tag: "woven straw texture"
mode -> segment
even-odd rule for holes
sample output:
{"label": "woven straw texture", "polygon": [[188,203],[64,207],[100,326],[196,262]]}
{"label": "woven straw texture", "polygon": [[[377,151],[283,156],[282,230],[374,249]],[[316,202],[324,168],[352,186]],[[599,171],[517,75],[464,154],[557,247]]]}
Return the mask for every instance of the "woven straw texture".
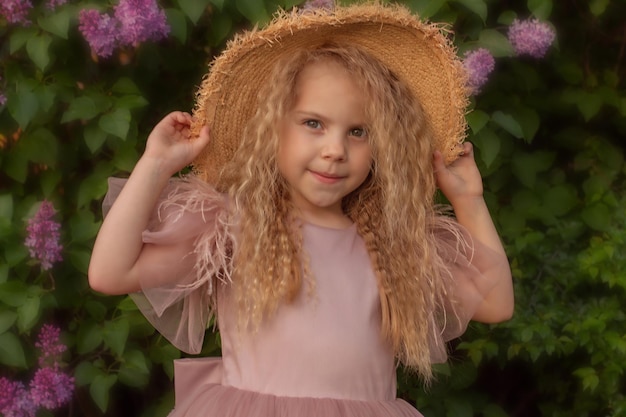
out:
{"label": "woven straw texture", "polygon": [[283,56],[301,48],[315,48],[329,42],[355,45],[368,52],[388,67],[409,86],[422,105],[435,136],[436,148],[442,152],[447,163],[454,161],[459,153],[458,145],[465,137],[465,114],[467,103],[466,75],[444,28],[439,25],[421,21],[407,9],[397,5],[361,4],[328,11],[321,10],[311,13],[279,12],[267,27],[240,34],[228,43],[226,50],[212,62],[209,73],[205,77],[197,94],[194,112],[195,122],[191,132],[197,134],[203,124],[210,126],[212,140],[194,162],[194,169],[202,179],[212,184],[217,184],[221,168],[232,158],[240,143],[245,126],[256,110],[258,91],[267,78],[275,62]]}

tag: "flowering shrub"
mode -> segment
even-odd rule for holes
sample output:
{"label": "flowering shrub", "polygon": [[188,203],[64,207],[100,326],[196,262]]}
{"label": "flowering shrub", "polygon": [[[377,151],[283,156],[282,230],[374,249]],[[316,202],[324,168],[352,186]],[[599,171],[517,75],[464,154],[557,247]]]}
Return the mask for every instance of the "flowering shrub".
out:
{"label": "flowering shrub", "polygon": [[93,52],[97,55],[104,58],[111,56],[114,49],[118,47],[129,46],[137,47],[142,43],[149,41],[158,41],[168,36],[170,30],[164,11],[160,9],[155,0],[121,0],[114,8],[114,16],[99,13],[96,9],[82,9],[79,16],[79,29],[89,44]]}
{"label": "flowering shrub", "polygon": [[44,325],[40,331],[36,345],[40,350],[39,367],[27,387],[21,381],[14,381],[4,377],[0,377],[0,413],[6,417],[34,417],[39,409],[56,410],[69,403],[74,391],[74,378],[62,371],[61,355],[68,348],[59,341],[60,328],[50,325]]}
{"label": "flowering shrub", "polygon": [[468,75],[468,86],[472,93],[473,94],[478,94],[483,85],[487,82],[489,74],[495,69],[495,59],[487,49],[483,48],[480,48],[475,50],[466,52],[463,63]]}
{"label": "flowering shrub", "polygon": [[29,250],[31,257],[41,264],[41,267],[44,271],[50,269],[54,263],[62,261],[62,245],[59,243],[60,239],[60,229],[61,225],[53,219],[55,212],[52,203],[48,201],[43,201],[34,217],[29,220],[27,228],[28,235],[25,241],[25,245]]}
{"label": "flowering shrub", "polygon": [[542,58],[546,53],[548,49],[554,41],[556,35],[553,29],[547,23],[538,21],[537,19],[521,20],[515,19],[509,28],[508,33],[508,37],[517,55],[521,56],[526,55],[536,58]]}
{"label": "flowering shrub", "polygon": [[[194,94],[211,58],[237,29],[266,22],[278,5],[289,8],[301,0],[179,0],[173,1],[79,0],[1,0],[0,11],[0,171],[0,414],[7,416],[54,415],[167,415],[172,406],[172,361],[182,354],[159,336],[127,297],[103,297],[89,290],[86,276],[91,248],[101,220],[101,205],[108,175],[123,175],[132,169],[155,122],[172,109],[193,109]],[[626,108],[622,55],[626,3],[615,0],[581,2],[573,18],[570,3],[541,0],[522,2],[405,0],[406,4],[427,19],[448,22],[469,75],[474,94],[467,120],[485,185],[485,196],[511,260],[516,288],[516,311],[512,321],[496,326],[472,325],[465,336],[453,344],[452,361],[437,368],[439,380],[425,392],[413,375],[399,377],[399,395],[416,404],[424,416],[625,416],[626,341],[623,302],[626,297],[626,243],[624,147]],[[203,354],[219,354],[219,337],[208,330]],[[62,324],[66,345],[58,343],[58,330],[40,325],[49,320]],[[322,7],[330,2],[307,1],[305,7]],[[554,48],[554,28],[558,28],[559,46]]]}

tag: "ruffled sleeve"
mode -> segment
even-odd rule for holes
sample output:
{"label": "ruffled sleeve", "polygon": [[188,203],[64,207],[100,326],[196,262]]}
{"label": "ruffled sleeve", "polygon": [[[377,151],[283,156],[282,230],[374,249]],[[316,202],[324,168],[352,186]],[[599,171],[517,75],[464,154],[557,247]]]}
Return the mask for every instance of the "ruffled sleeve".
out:
{"label": "ruffled sleeve", "polygon": [[433,318],[437,324],[438,334],[434,334],[431,343],[431,358],[434,363],[446,362],[447,356],[445,342],[461,336],[465,331],[470,321],[486,297],[496,285],[499,277],[508,275],[510,267],[506,256],[496,252],[472,237],[465,229],[452,218],[445,216],[440,216],[436,221],[434,232],[437,238],[437,244],[438,254],[445,265],[447,281],[445,299],[442,307]]}
{"label": "ruffled sleeve", "polygon": [[[183,179],[173,179],[163,192],[148,225],[142,236],[144,244],[170,246],[182,255],[180,261],[174,265],[155,265],[154,271],[166,271],[167,276],[157,276],[158,272],[150,276],[140,277],[141,291],[130,295],[150,323],[177,348],[188,353],[196,354],[201,351],[204,335],[209,322],[216,311],[215,288],[218,281],[230,281],[230,248],[233,243],[228,233],[226,200],[224,196],[202,181],[193,177]],[[105,216],[126,182],[124,178],[110,178],[108,192],[103,201],[103,211]]]}

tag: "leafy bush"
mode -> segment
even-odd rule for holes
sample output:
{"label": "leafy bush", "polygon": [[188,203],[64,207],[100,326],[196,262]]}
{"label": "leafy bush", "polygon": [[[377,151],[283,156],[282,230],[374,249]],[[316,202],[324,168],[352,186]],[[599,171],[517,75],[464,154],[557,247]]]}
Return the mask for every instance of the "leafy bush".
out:
{"label": "leafy bush", "polygon": [[[516,314],[510,322],[494,326],[474,324],[454,346],[450,363],[438,367],[438,382],[425,391],[413,377],[401,375],[399,393],[428,416],[626,416],[626,319],[623,309],[626,287],[626,172],[624,165],[626,98],[624,87],[624,3],[619,0],[498,2],[494,0],[408,0],[403,2],[424,17],[451,24],[461,56],[482,47],[495,57],[495,67],[472,100],[473,113],[468,114],[470,134],[485,181],[486,197],[512,263],[516,294]],[[64,354],[78,386],[70,409],[77,415],[165,415],[172,405],[172,361],[181,354],[154,331],[127,297],[104,297],[88,289],[86,275],[91,248],[101,220],[100,207],[108,176],[130,171],[141,152],[148,131],[167,111],[192,108],[195,90],[211,58],[232,33],[255,22],[266,22],[278,6],[289,8],[298,0],[161,0],[170,31],[166,38],[116,45],[108,58],[93,53],[79,28],[81,10],[92,9],[114,16],[110,1],[75,1],[37,2],[19,21],[0,20],[0,243],[0,376],[25,381],[32,378],[37,362],[35,336],[45,322],[59,325],[70,351]],[[63,261],[47,266],[31,256],[26,244],[28,223],[45,200],[57,210],[52,219],[59,222]],[[517,56],[506,35],[512,22],[534,17],[551,23],[558,37],[544,57]],[[219,353],[219,337],[209,332],[203,353]]]}

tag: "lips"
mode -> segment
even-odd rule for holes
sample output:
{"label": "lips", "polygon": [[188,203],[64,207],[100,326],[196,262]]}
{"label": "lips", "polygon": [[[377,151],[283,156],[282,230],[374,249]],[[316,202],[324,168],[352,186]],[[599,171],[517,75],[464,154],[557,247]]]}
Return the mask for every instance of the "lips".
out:
{"label": "lips", "polygon": [[344,176],[332,173],[319,172],[310,170],[309,172],[319,181],[326,184],[333,184],[340,181],[340,180],[344,178]]}

